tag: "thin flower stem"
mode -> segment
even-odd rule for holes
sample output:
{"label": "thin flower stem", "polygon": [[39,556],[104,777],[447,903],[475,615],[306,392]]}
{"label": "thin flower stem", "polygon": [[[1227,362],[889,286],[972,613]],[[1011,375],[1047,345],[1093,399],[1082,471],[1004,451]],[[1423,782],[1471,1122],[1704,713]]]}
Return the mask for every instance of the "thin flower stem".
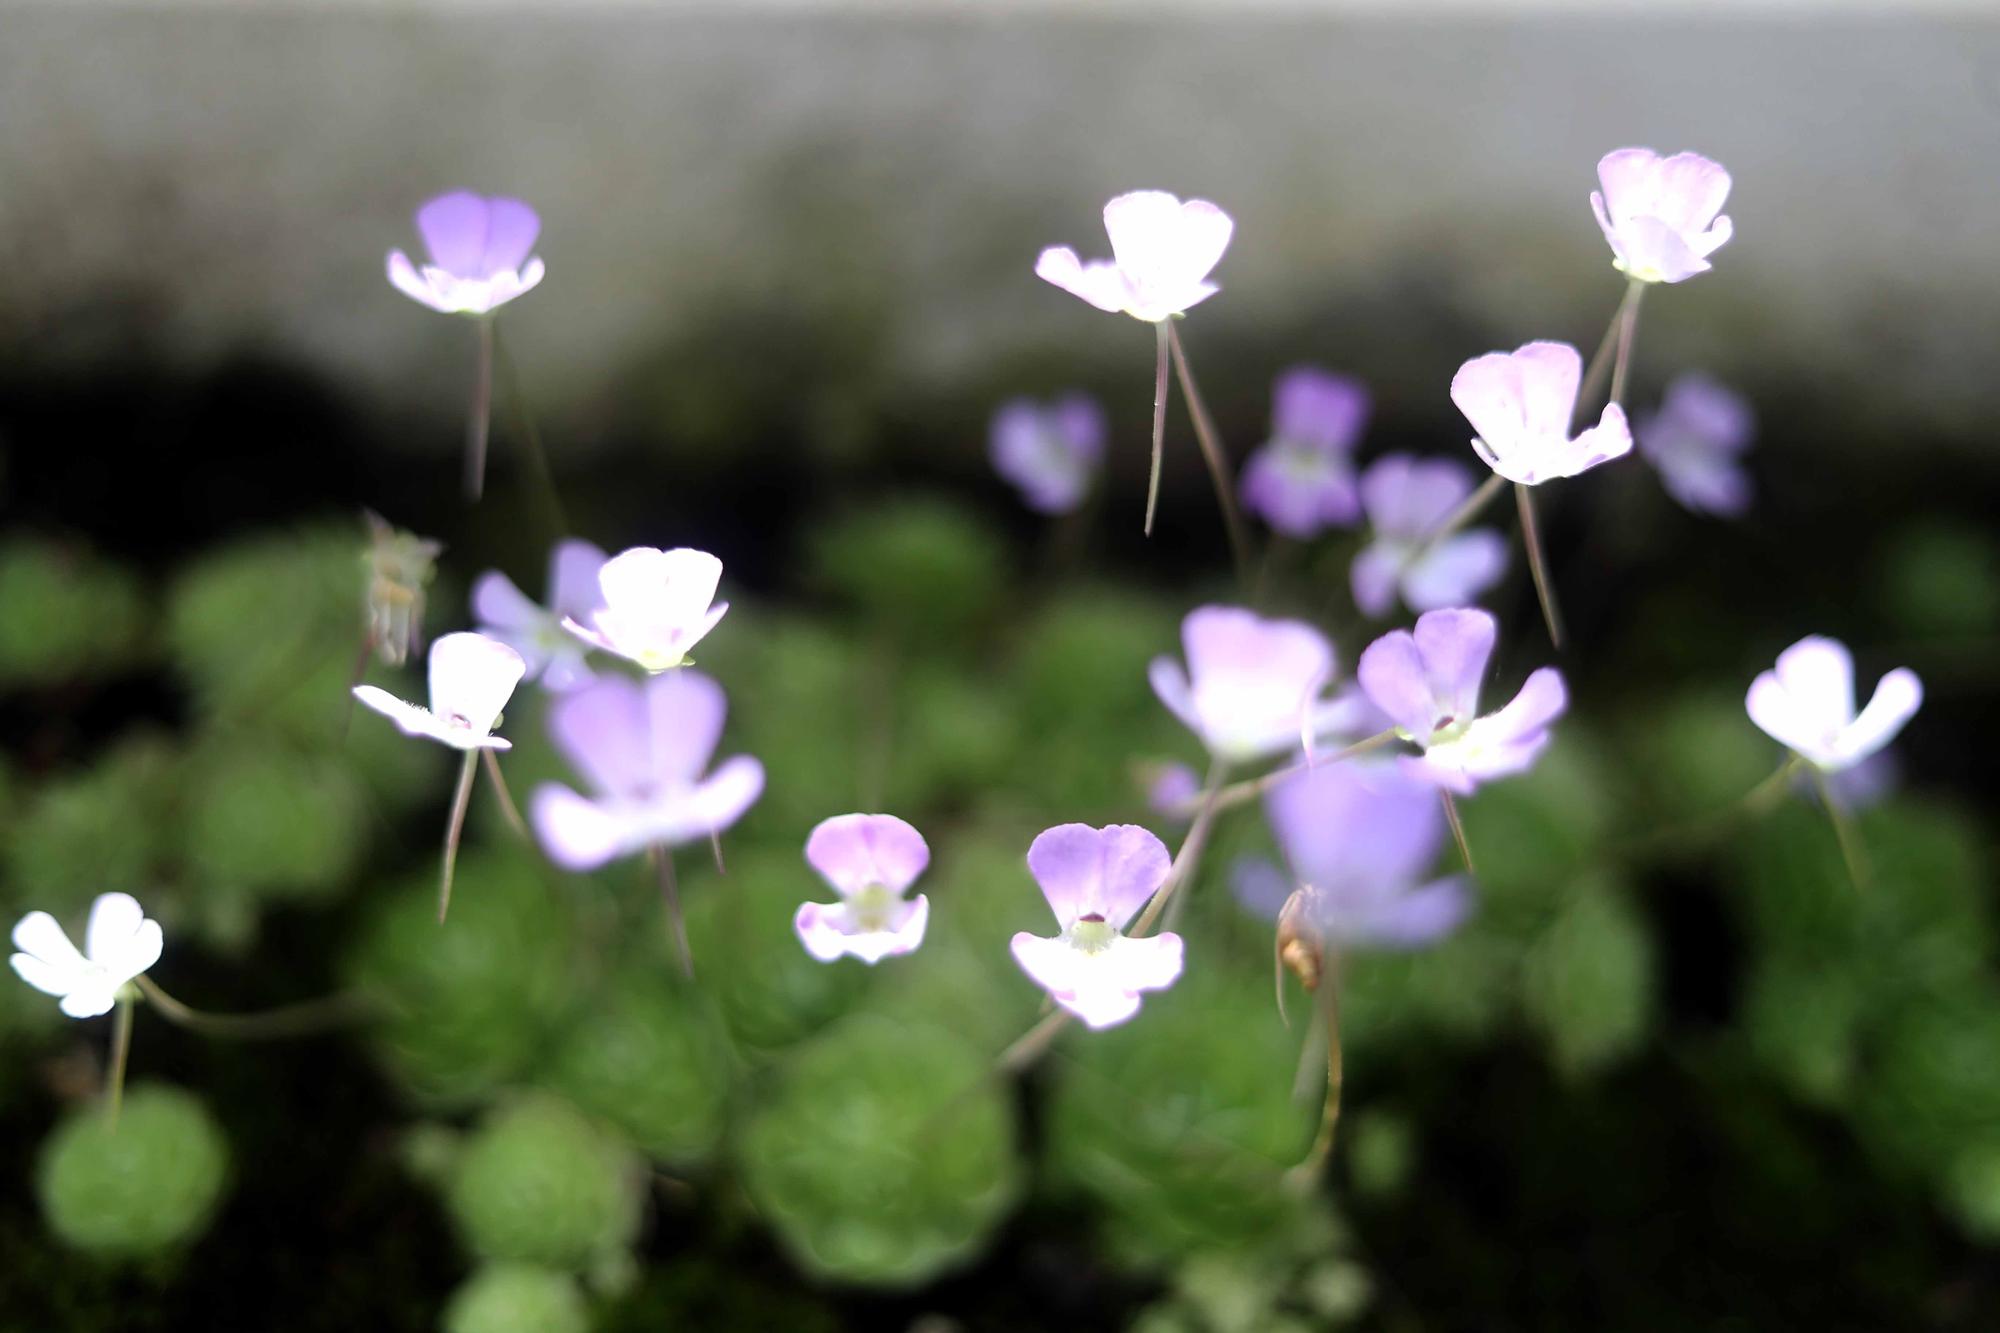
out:
{"label": "thin flower stem", "polygon": [[1200,800],[1201,804],[1161,885],[1126,935],[1131,938],[1141,938],[1149,932],[1182,883],[1191,876],[1203,852],[1211,825],[1218,808],[1216,802],[1227,775],[1227,764],[1217,759],[1212,761]]}
{"label": "thin flower stem", "polygon": [[1866,851],[1850,818],[1837,801],[1825,774],[1818,766],[1807,763],[1805,767],[1833,827],[1843,860],[1853,886],[1860,891],[1866,891],[1872,877]]}
{"label": "thin flower stem", "polygon": [[1629,365],[1636,339],[1637,321],[1642,298],[1648,284],[1635,280],[1629,285],[1626,299],[1621,302],[1618,339],[1609,393],[1609,401],[1623,406]]}
{"label": "thin flower stem", "polygon": [[468,447],[466,463],[466,488],[468,499],[476,502],[482,498],[490,426],[494,350],[494,319],[489,315],[474,320],[478,332],[477,359],[468,426]]}
{"label": "thin flower stem", "polygon": [[481,752],[485,768],[498,797],[504,817],[515,834],[532,844],[533,838],[512,796],[499,764],[496,751],[485,747]]}
{"label": "thin flower stem", "polygon": [[1156,323],[1157,345],[1150,469],[1144,521],[1144,536],[1151,537],[1153,529],[1162,470],[1169,362],[1170,321],[1163,320]]}
{"label": "thin flower stem", "polygon": [[1468,873],[1475,873],[1473,859],[1458,810],[1454,799],[1450,792],[1440,789],[1440,794],[1447,821],[1466,869]]}
{"label": "thin flower stem", "polygon": [[438,914],[438,921],[441,926],[446,920],[450,900],[457,854],[478,763],[478,754],[469,749],[465,754],[454,796],[445,837]]}
{"label": "thin flower stem", "polygon": [[[1635,279],[1628,281],[1627,288],[1607,325],[1606,330],[1585,371],[1579,389],[1572,429],[1581,422],[1604,385],[1604,377],[1611,370],[1614,355],[1625,327],[1627,307],[1636,308],[1644,283]],[[1612,398],[1617,398],[1615,389]]]}
{"label": "thin flower stem", "polygon": [[301,1003],[248,1014],[217,1014],[195,1009],[168,994],[147,975],[135,979],[145,998],[163,1017],[180,1026],[220,1038],[244,1040],[274,1039],[312,1034],[367,1020],[377,1012],[375,1005],[359,992],[345,992]]}
{"label": "thin flower stem", "polygon": [[1038,1061],[1071,1018],[1070,1011],[1058,1006],[1045,1015],[1031,1028],[1007,1047],[995,1060],[993,1073],[998,1074],[1011,1074],[1026,1068]]}
{"label": "thin flower stem", "polygon": [[484,321],[490,326],[497,365],[511,408],[528,449],[531,465],[535,472],[553,531],[558,535],[566,535],[570,529],[543,443],[516,367],[499,332],[497,318]]}
{"label": "thin flower stem", "polygon": [[114,1019],[108,1078],[108,1109],[110,1129],[115,1132],[120,1115],[133,1026],[133,1003],[128,999],[119,999],[114,1006]]}
{"label": "thin flower stem", "polygon": [[1548,573],[1545,553],[1539,535],[1530,488],[1517,482],[1515,489],[1524,543],[1533,582],[1553,647],[1561,649],[1563,641],[1561,619],[1552,583]]}
{"label": "thin flower stem", "polygon": [[1239,582],[1247,581],[1249,564],[1249,547],[1233,492],[1233,485],[1220,439],[1197,387],[1174,321],[1163,321],[1183,396],[1189,411],[1203,456],[1214,484]]}
{"label": "thin flower stem", "polygon": [[1611,848],[1614,860],[1642,860],[1661,851],[1682,851],[1728,829],[1741,819],[1763,816],[1784,795],[1805,762],[1794,754],[1746,793],[1721,810],[1670,826],[1655,829],[1641,836],[1625,840]]}
{"label": "thin flower stem", "polygon": [[1403,564],[1406,568],[1427,558],[1440,543],[1467,524],[1502,493],[1507,480],[1495,472],[1484,482],[1455,510],[1425,535],[1424,543],[1417,553]]}
{"label": "thin flower stem", "polygon": [[659,884],[683,975],[686,979],[693,981],[695,975],[689,941],[679,900],[677,878],[670,848],[656,844],[650,851],[656,867]]}
{"label": "thin flower stem", "polygon": [[1330,968],[1319,989],[1325,1021],[1326,1047],[1326,1090],[1319,1129],[1304,1159],[1287,1174],[1288,1182],[1298,1189],[1307,1189],[1316,1184],[1324,1170],[1335,1144],[1340,1113],[1343,1079],[1343,1056],[1338,993],[1339,979],[1335,970]]}
{"label": "thin flower stem", "polygon": [[[1398,738],[1396,730],[1391,728],[1350,745],[1330,756],[1312,759],[1278,769],[1257,778],[1227,785],[1216,793],[1214,805],[1218,811],[1254,800],[1285,781],[1318,767],[1339,762],[1386,745]],[[1203,797],[1198,796],[1175,806],[1172,812],[1178,816],[1193,815],[1200,809]]]}

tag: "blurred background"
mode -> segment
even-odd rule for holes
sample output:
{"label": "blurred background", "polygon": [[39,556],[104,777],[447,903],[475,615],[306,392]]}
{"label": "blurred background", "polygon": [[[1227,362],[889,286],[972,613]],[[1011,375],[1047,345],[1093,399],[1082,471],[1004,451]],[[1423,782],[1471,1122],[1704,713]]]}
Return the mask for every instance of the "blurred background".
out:
{"label": "blurred background", "polygon": [[[2000,597],[1993,375],[2000,203],[2000,24],[1985,5],[1813,6],[644,6],[456,2],[392,5],[0,4],[0,906],[79,922],[95,893],[129,890],[166,924],[160,984],[200,1008],[249,1011],[358,987],[394,1016],[347,1032],[253,1046],[194,1036],[141,1009],[125,1123],[110,1142],[81,1113],[100,1083],[107,1022],[71,1023],[25,985],[0,987],[0,1323],[42,1329],[924,1329],[1982,1329],[2000,1326],[2000,1019],[1993,946]],[[1594,346],[1623,289],[1587,204],[1599,156],[1627,143],[1700,151],[1730,167],[1735,235],[1709,274],[1648,297],[1628,401],[1645,413],[1682,371],[1705,371],[1752,406],[1754,507],[1733,521],[1683,511],[1638,457],[1548,489],[1542,517],[1573,640],[1552,651],[1519,568],[1485,601],[1504,621],[1498,680],[1558,660],[1575,699],[1542,766],[1467,803],[1480,911],[1441,948],[1347,968],[1347,1118],[1325,1190],[1287,1191],[1319,1107],[1292,1094],[1305,1027],[1274,1012],[1269,930],[1230,903],[1227,863],[1270,844],[1254,806],[1230,817],[1192,890],[1190,975],[1116,1032],[1070,1034],[1021,1079],[981,1077],[1038,1008],[1004,941],[1047,920],[1021,856],[1049,823],[1169,822],[1148,811],[1133,764],[1199,756],[1144,682],[1192,606],[1241,598],[1183,408],[1173,408],[1159,533],[1141,540],[1152,338],[1033,277],[1044,244],[1103,254],[1102,201],[1140,186],[1217,200],[1238,228],[1185,345],[1236,464],[1269,435],[1273,377],[1303,362],[1359,377],[1375,398],[1361,450],[1472,459],[1445,389],[1463,359],[1540,337]],[[763,759],[769,791],[725,841],[727,873],[686,857],[698,985],[679,985],[643,866],[565,877],[512,837],[486,793],[476,800],[450,926],[430,920],[448,758],[342,706],[360,639],[365,506],[444,544],[427,629],[466,628],[468,585],[495,567],[538,597],[552,541],[699,546],[723,558],[732,612],[697,655],[732,699],[724,751]],[[1750,818],[1735,805],[1781,757],[1741,710],[1748,680],[1812,631],[1852,644],[1863,684],[1907,664],[1928,686],[1883,794],[1855,814],[1875,875],[1856,892],[1822,811],[1803,798]],[[475,339],[383,280],[417,203],[453,187],[524,197],[541,212],[548,278],[502,316],[522,393],[497,397],[487,497],[469,507],[459,483]],[[797,948],[790,912],[822,890],[798,852],[817,819],[860,807],[901,813],[931,838],[932,939],[912,958],[819,966]],[[1105,405],[1110,450],[1094,499],[1065,520],[1031,514],[988,464],[988,419],[1004,400],[1081,390]],[[1281,548],[1259,589],[1266,610],[1317,620],[1351,661],[1376,632],[1346,598],[1351,533]],[[508,714],[513,790],[564,774],[531,691]],[[415,697],[421,673],[373,667],[369,679]],[[525,421],[546,443],[554,492],[530,462]]]}

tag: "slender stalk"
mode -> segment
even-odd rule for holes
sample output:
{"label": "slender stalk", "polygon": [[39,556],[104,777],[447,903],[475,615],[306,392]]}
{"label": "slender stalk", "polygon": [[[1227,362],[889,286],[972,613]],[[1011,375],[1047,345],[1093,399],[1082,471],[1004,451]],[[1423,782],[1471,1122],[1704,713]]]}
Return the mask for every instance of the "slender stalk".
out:
{"label": "slender stalk", "polygon": [[1329,1159],[1336,1140],[1343,1084],[1343,1059],[1338,992],[1339,980],[1336,970],[1330,967],[1318,991],[1325,1019],[1326,1047],[1326,1090],[1320,1126],[1306,1157],[1288,1173],[1288,1180],[1296,1188],[1308,1188],[1317,1182]]}
{"label": "slender stalk", "polygon": [[534,842],[531,833],[516,804],[500,767],[495,750],[487,748],[480,751],[484,766],[498,797],[504,817],[515,834],[528,842]]}
{"label": "slender stalk", "polygon": [[1223,518],[1239,582],[1247,581],[1249,564],[1248,542],[1234,496],[1232,480],[1220,439],[1196,385],[1174,320],[1163,321],[1182,393],[1192,419],[1198,442],[1212,479]]}
{"label": "slender stalk", "polygon": [[133,1026],[133,1002],[122,998],[115,1003],[108,1081],[109,1127],[115,1133],[120,1115]]}
{"label": "slender stalk", "polygon": [[[1628,283],[1627,288],[1607,325],[1605,333],[1586,368],[1579,389],[1573,426],[1584,417],[1602,389],[1605,375],[1612,367],[1613,356],[1625,331],[1627,307],[1636,308],[1645,284],[1633,278]],[[1618,396],[1614,389],[1613,400]]]}
{"label": "slender stalk", "polygon": [[441,926],[446,920],[451,894],[456,859],[473,783],[477,772],[478,756],[476,750],[466,750],[453,800],[445,837],[439,901],[438,921]]}
{"label": "slender stalk", "polygon": [[1165,421],[1166,414],[1171,321],[1163,320],[1156,323],[1157,342],[1150,471],[1144,520],[1144,536],[1152,536],[1162,471]]}
{"label": "slender stalk", "polygon": [[1440,543],[1467,524],[1502,493],[1507,480],[1496,473],[1487,478],[1464,502],[1426,535],[1424,545],[1405,563],[1405,567],[1418,563],[1432,553]]}
{"label": "slender stalk", "polygon": [[1683,851],[1714,835],[1727,830],[1739,820],[1764,815],[1784,795],[1805,762],[1793,754],[1753,788],[1721,810],[1670,826],[1659,828],[1617,844],[1612,850],[1620,859],[1642,859],[1664,850]]}
{"label": "slender stalk", "polygon": [[1212,760],[1201,798],[1201,804],[1169,868],[1167,875],[1130,930],[1124,932],[1131,938],[1143,937],[1149,932],[1183,881],[1190,877],[1201,856],[1217,809],[1216,801],[1227,775],[1227,765],[1219,759]]}
{"label": "slender stalk", "polygon": [[1474,863],[1459,813],[1451,793],[1441,789],[1440,794],[1447,821],[1466,869],[1470,873],[1474,873]]}
{"label": "slender stalk", "polygon": [[273,1039],[311,1034],[366,1020],[375,1013],[375,1006],[359,992],[345,992],[306,1002],[248,1014],[217,1014],[194,1009],[167,993],[149,977],[143,975],[136,979],[142,994],[160,1015],[179,1026],[220,1038],[244,1040]]}
{"label": "slender stalk", "polygon": [[1803,766],[1809,774],[1834,830],[1843,860],[1853,886],[1858,890],[1865,891],[1872,877],[1866,851],[1848,814],[1838,803],[1824,772],[1816,766],[1809,763]]}
{"label": "slender stalk", "polygon": [[[1392,728],[1355,742],[1330,756],[1312,759],[1278,769],[1257,778],[1224,786],[1215,794],[1214,805],[1218,811],[1254,800],[1285,781],[1323,765],[1337,763],[1393,742],[1397,737],[1396,729]],[[1198,796],[1173,808],[1174,815],[1191,815],[1200,810],[1203,798]]]}
{"label": "slender stalk", "polygon": [[675,943],[682,972],[685,978],[692,981],[694,977],[691,949],[679,900],[677,878],[670,849],[662,845],[655,845],[650,852],[656,867],[659,885]]}
{"label": "slender stalk", "polygon": [[1517,482],[1515,489],[1524,543],[1533,582],[1553,647],[1560,649],[1563,641],[1561,620],[1552,583],[1549,577],[1545,555],[1538,531],[1530,488]]}
{"label": "slender stalk", "polygon": [[1071,1016],[1068,1010],[1059,1006],[1054,1008],[1025,1033],[1008,1046],[995,1060],[994,1069],[995,1074],[1013,1073],[1028,1067],[1037,1061],[1067,1024]]}
{"label": "slender stalk", "polygon": [[494,320],[491,315],[474,319],[478,334],[478,351],[468,426],[468,447],[466,465],[466,487],[468,499],[476,502],[482,497],[490,424],[494,352]]}
{"label": "slender stalk", "polygon": [[1635,280],[1628,286],[1626,299],[1621,302],[1617,346],[1608,400],[1623,407],[1628,369],[1636,338],[1637,321],[1642,298],[1648,284]]}
{"label": "slender stalk", "polygon": [[515,364],[500,334],[496,318],[486,321],[490,326],[496,361],[509,403],[527,446],[531,465],[535,472],[553,531],[560,535],[569,532],[568,522],[541,437]]}

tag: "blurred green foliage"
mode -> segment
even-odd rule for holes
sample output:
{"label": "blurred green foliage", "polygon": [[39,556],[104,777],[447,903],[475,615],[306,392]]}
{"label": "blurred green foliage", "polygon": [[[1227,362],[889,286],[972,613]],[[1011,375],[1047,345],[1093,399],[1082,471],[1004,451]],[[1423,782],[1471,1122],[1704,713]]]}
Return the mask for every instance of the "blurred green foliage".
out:
{"label": "blurred green foliage", "polygon": [[446,1187],[446,1202],[468,1248],[484,1258],[577,1270],[630,1244],[640,1221],[639,1162],[619,1139],[566,1103],[543,1094],[506,1102],[488,1113],[462,1148]]}
{"label": "blurred green foliage", "polygon": [[128,1089],[115,1122],[106,1106],[92,1103],[69,1114],[41,1150],[35,1184],[49,1227],[69,1245],[107,1258],[139,1259],[190,1243],[201,1233],[221,1198],[229,1171],[230,1153],[221,1129],[199,1099],[184,1090],[160,1084],[139,1084]]}

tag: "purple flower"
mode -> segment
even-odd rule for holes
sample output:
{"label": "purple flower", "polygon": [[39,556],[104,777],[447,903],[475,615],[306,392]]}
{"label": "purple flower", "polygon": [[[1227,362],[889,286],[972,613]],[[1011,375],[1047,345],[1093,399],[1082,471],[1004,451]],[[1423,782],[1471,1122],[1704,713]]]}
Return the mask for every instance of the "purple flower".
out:
{"label": "purple flower", "polygon": [[1259,515],[1275,530],[1298,539],[1310,538],[1331,526],[1351,524],[1360,515],[1350,455],[1368,415],[1368,391],[1356,380],[1301,366],[1281,375],[1274,388],[1273,437],[1248,458],[1241,481],[1244,506]]}
{"label": "purple flower", "polygon": [[1775,671],[1762,672],[1753,682],[1746,699],[1747,714],[1760,729],[1827,774],[1846,770],[1886,746],[1918,710],[1924,693],[1918,676],[1906,667],[1893,670],[1881,678],[1867,706],[1856,715],[1852,657],[1844,644],[1822,636],[1807,636],[1779,655]]}
{"label": "purple flower", "polygon": [[1695,512],[1729,516],[1741,515],[1750,504],[1751,483],[1737,459],[1755,436],[1755,419],[1744,400],[1715,381],[1696,373],[1678,377],[1667,389],[1660,411],[1638,422],[1635,433],[1640,453],[1657,469],[1668,492],[1685,507]]}
{"label": "purple flower", "polygon": [[1395,630],[1379,638],[1364,651],[1356,673],[1367,696],[1393,720],[1401,734],[1424,750],[1422,757],[1405,756],[1404,769],[1453,793],[1470,794],[1480,782],[1528,770],[1550,738],[1549,725],[1565,710],[1567,698],[1560,672],[1547,666],[1532,673],[1514,699],[1495,714],[1478,715],[1479,687],[1498,632],[1494,617],[1479,609],[1445,609],[1422,614],[1413,631]]}
{"label": "purple flower", "polygon": [[1045,406],[1026,399],[1010,400],[996,412],[990,428],[989,455],[997,472],[1020,491],[1027,506],[1040,513],[1057,514],[1072,511],[1082,503],[1105,451],[1106,423],[1101,406],[1084,394],[1069,394]]}
{"label": "purple flower", "polygon": [[1202,782],[1195,770],[1186,764],[1168,763],[1142,766],[1140,778],[1145,790],[1147,807],[1156,814],[1184,821],[1188,816],[1185,808],[1201,794]]}
{"label": "purple flower", "polygon": [[543,260],[529,257],[541,225],[534,210],[518,199],[482,196],[462,191],[438,196],[418,208],[414,221],[427,249],[429,262],[418,268],[401,249],[389,252],[388,279],[405,295],[441,313],[484,316],[538,284],[544,275]]}
{"label": "purple flower", "polygon": [[670,847],[710,837],[734,823],[762,794],[765,777],[761,763],[747,755],[728,759],[704,776],[722,729],[727,707],[723,691],[712,679],[687,668],[639,682],[609,675],[556,699],[548,721],[553,741],[595,794],[587,798],[560,784],[545,784],[534,793],[530,818],[550,858],[568,869],[586,870],[650,847]]}
{"label": "purple flower", "polygon": [[1339,945],[1382,948],[1418,948],[1434,942],[1461,924],[1470,909],[1469,884],[1457,877],[1425,882],[1446,835],[1443,813],[1434,788],[1407,775],[1393,764],[1360,760],[1311,768],[1279,785],[1266,798],[1267,817],[1291,871],[1288,875],[1266,860],[1238,862],[1233,884],[1239,900],[1253,913],[1274,921],[1296,888],[1304,888],[1308,918],[1326,939]]}
{"label": "purple flower", "polygon": [[1100,829],[1069,823],[1046,830],[1033,842],[1026,859],[1062,929],[1056,938],[1018,932],[1010,944],[1017,962],[1054,1000],[1095,1030],[1123,1022],[1138,1012],[1141,992],[1167,988],[1180,976],[1183,963],[1183,940],[1171,932],[1136,940],[1121,934],[1124,926],[1164,883],[1172,864],[1166,849],[1157,837],[1141,827],[1117,824]]}
{"label": "purple flower", "polygon": [[1182,201],[1166,191],[1137,191],[1118,196],[1105,205],[1103,216],[1115,258],[1084,263],[1070,246],[1043,249],[1035,269],[1038,276],[1106,312],[1123,312],[1143,321],[1157,323],[1182,313],[1220,289],[1206,279],[1228,245],[1234,223],[1219,207],[1205,200]]}
{"label": "purple flower", "polygon": [[527,667],[520,654],[506,644],[477,633],[459,632],[442,636],[431,645],[428,662],[430,708],[410,704],[371,684],[353,687],[353,698],[387,717],[405,734],[433,739],[459,750],[511,749],[511,742],[490,734]]}
{"label": "purple flower", "polygon": [[1384,456],[1371,465],[1360,480],[1360,500],[1372,530],[1372,542],[1357,555],[1351,570],[1351,587],[1358,608],[1375,619],[1389,614],[1398,596],[1413,610],[1420,612],[1469,603],[1498,581],[1507,565],[1507,542],[1490,528],[1456,533],[1430,545],[1427,537],[1473,492],[1469,471],[1448,460],[1419,460],[1401,454]]}
{"label": "purple flower", "polygon": [[1638,281],[1677,283],[1711,268],[1707,257],[1732,237],[1732,225],[1728,216],[1718,216],[1731,188],[1730,174],[1718,164],[1695,153],[1682,153],[1663,159],[1651,149],[1625,148],[1608,153],[1597,165],[1602,192],[1591,192],[1591,206],[1615,256],[1614,266]]}
{"label": "purple flower", "polygon": [[1623,408],[1608,402],[1597,425],[1572,438],[1569,432],[1581,380],[1581,358],[1574,347],[1560,342],[1539,341],[1526,344],[1511,353],[1494,352],[1466,361],[1452,379],[1451,398],[1478,433],[1471,442],[1476,453],[1500,476],[1530,486],[1554,478],[1572,476],[1630,451],[1632,443]]}
{"label": "purple flower", "polygon": [[607,560],[602,550],[587,541],[572,539],[559,542],[552,550],[549,564],[547,608],[534,603],[503,573],[488,570],[473,585],[472,606],[480,631],[513,647],[524,659],[529,678],[539,676],[544,688],[559,692],[574,688],[594,678],[585,663],[586,649],[581,641],[563,628],[565,619],[584,619],[601,603],[597,576]]}
{"label": "purple flower", "polygon": [[1323,702],[1319,697],[1335,673],[1334,648],[1318,630],[1303,622],[1265,619],[1246,609],[1208,605],[1192,612],[1183,620],[1182,635],[1187,667],[1165,655],[1151,662],[1148,679],[1161,702],[1202,739],[1214,757],[1230,762],[1248,761],[1301,744],[1307,739],[1354,725],[1354,708],[1350,701]]}
{"label": "purple flower", "polygon": [[888,955],[912,953],[922,942],[928,917],[928,897],[921,895],[907,901],[902,894],[925,870],[930,859],[927,844],[915,828],[895,816],[857,813],[828,818],[815,827],[806,843],[805,858],[842,897],[840,904],[806,903],[795,913],[795,930],[807,951],[824,963],[848,953],[871,965]]}
{"label": "purple flower", "polygon": [[722,562],[711,554],[690,548],[666,550],[638,546],[606,561],[597,574],[600,594],[586,624],[574,616],[563,619],[564,627],[591,645],[633,661],[651,673],[681,666],[689,650],[715,626],[726,612],[729,604],[713,602],[722,571]]}

